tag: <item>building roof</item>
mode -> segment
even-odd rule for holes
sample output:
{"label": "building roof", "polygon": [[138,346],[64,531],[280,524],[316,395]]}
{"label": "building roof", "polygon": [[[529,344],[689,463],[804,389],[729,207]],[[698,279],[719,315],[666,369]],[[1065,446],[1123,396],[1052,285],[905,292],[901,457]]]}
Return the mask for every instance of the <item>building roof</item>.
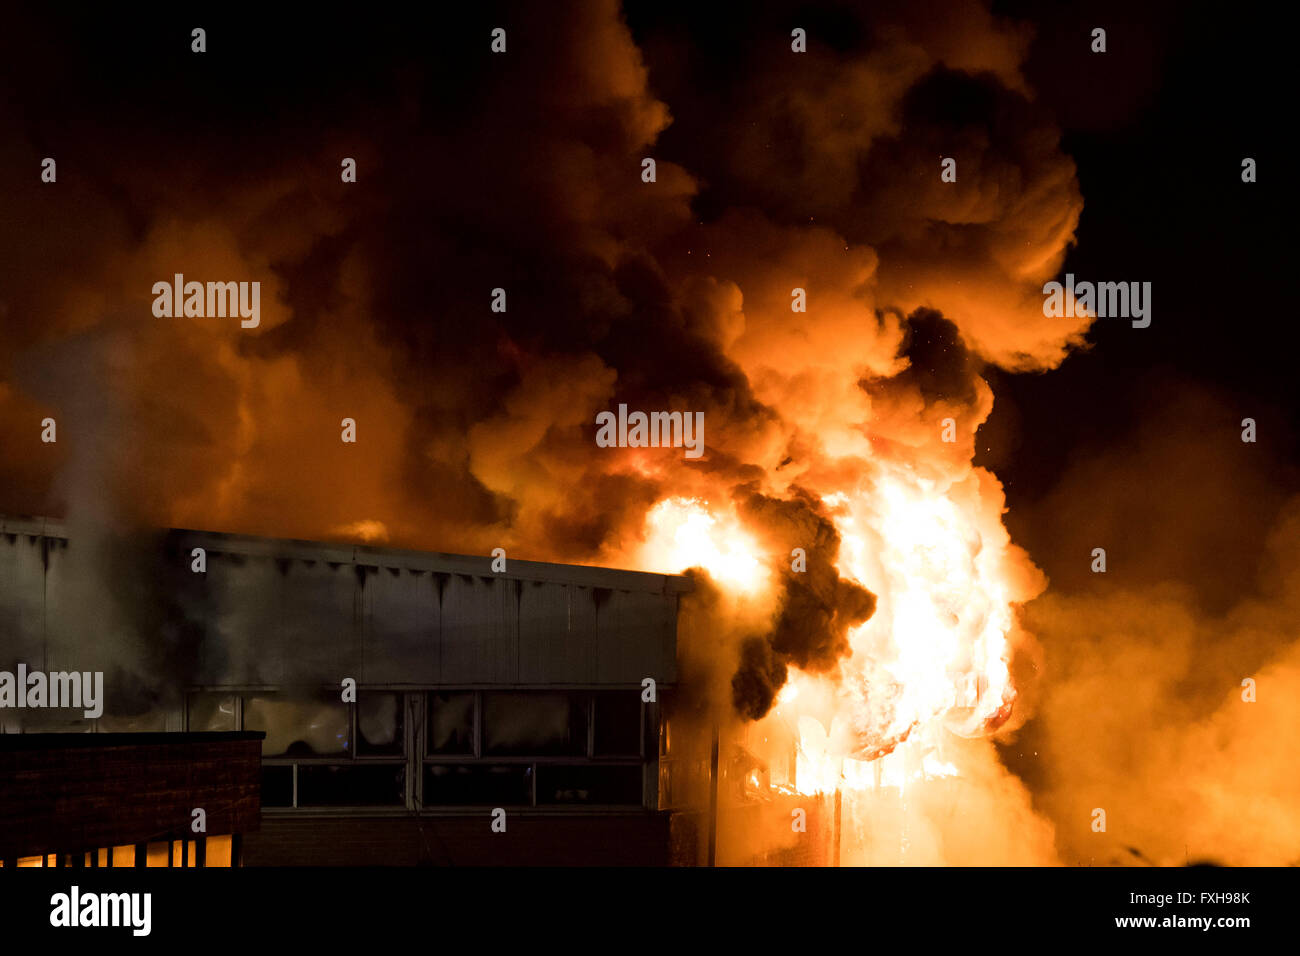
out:
{"label": "building roof", "polygon": [[[506,571],[495,573],[491,571],[492,558],[448,553],[395,549],[363,545],[274,538],[188,529],[170,529],[165,532],[186,548],[201,547],[210,553],[325,562],[332,564],[469,575],[653,593],[680,593],[692,590],[691,578],[683,575],[663,574],[591,566],[520,560],[507,555]],[[0,534],[68,540],[68,531],[65,522],[43,517],[13,517],[0,515]]]}

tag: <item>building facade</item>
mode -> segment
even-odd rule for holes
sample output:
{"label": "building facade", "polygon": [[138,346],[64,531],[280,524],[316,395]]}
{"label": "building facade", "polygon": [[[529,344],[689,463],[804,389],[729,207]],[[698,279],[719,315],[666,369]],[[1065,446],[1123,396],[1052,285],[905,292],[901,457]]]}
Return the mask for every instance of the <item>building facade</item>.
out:
{"label": "building facade", "polygon": [[182,531],[126,538],[70,534],[62,525],[39,519],[0,519],[0,670],[105,672],[103,714],[94,718],[66,709],[0,708],[0,732],[261,733],[261,826],[243,836],[245,865],[661,864],[696,861],[694,840],[675,831],[664,711],[677,679],[676,640],[679,599],[691,586],[684,577],[542,563],[476,557]]}

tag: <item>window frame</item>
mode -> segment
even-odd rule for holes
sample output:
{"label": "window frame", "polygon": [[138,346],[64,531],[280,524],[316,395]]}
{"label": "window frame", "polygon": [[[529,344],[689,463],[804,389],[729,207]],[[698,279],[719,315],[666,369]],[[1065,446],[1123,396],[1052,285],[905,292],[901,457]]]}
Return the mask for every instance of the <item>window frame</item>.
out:
{"label": "window frame", "polygon": [[[474,693],[473,756],[450,754],[430,754],[422,743],[419,755],[419,812],[479,812],[486,804],[441,804],[425,802],[423,790],[427,768],[431,766],[524,766],[529,768],[530,800],[528,804],[506,804],[505,808],[544,812],[571,812],[575,809],[599,811],[626,811],[636,809],[657,809],[651,801],[651,787],[657,792],[658,778],[658,755],[649,753],[646,738],[651,705],[640,699],[641,687],[591,686],[555,686],[506,687],[498,686],[437,687],[422,691],[426,710],[421,728],[423,737],[427,739],[429,712],[429,695],[437,693]],[[583,706],[586,720],[586,740],[583,754],[555,755],[509,755],[485,754],[483,747],[483,694],[502,693],[553,693],[579,694],[584,696]],[[641,769],[642,784],[640,799],[634,803],[543,803],[538,800],[538,768],[546,766],[575,767],[636,767]],[[595,747],[598,693],[620,692],[637,695],[639,722],[637,735],[638,751],[636,755],[595,755]]]}
{"label": "window frame", "polygon": [[[614,812],[659,811],[662,756],[659,752],[660,704],[642,701],[640,685],[453,685],[430,686],[358,685],[357,696],[380,693],[396,694],[401,710],[402,753],[397,755],[364,755],[359,753],[358,702],[348,702],[349,754],[343,755],[262,757],[262,767],[291,766],[291,805],[261,808],[268,815],[460,815],[483,812],[488,804],[449,804],[424,802],[425,769],[431,766],[524,766],[529,768],[529,802],[503,805],[506,810],[522,810],[532,813]],[[485,755],[483,747],[483,694],[494,693],[560,693],[585,696],[586,739],[582,755]],[[299,765],[352,766],[404,766],[404,800],[378,805],[299,806]],[[633,803],[543,803],[538,800],[538,768],[548,766],[598,767],[638,767],[641,775],[640,799]],[[428,752],[432,694],[468,693],[473,695],[472,754],[434,754]],[[615,691],[637,696],[639,720],[637,754],[600,756],[595,751],[598,694]],[[185,694],[184,729],[190,730],[191,698],[205,693],[235,697],[235,730],[245,730],[245,697],[256,695],[293,695],[326,691],[340,693],[337,686],[210,685],[190,687]]]}
{"label": "window frame", "polygon": [[[399,754],[381,755],[359,755],[358,705],[356,701],[343,703],[348,712],[348,753],[314,756],[273,755],[261,757],[261,768],[284,766],[291,767],[291,800],[289,806],[262,806],[263,813],[301,812],[314,813],[392,811],[404,811],[410,806],[410,743],[408,729],[408,695],[399,690],[379,687],[373,688],[357,688],[358,700],[363,692],[393,694],[397,697],[403,748]],[[397,801],[384,804],[340,804],[299,806],[299,765],[352,767],[363,766],[401,766],[404,771],[402,790]],[[299,695],[340,692],[338,688],[313,686],[272,687],[262,686],[192,688],[185,694],[184,728],[189,731],[191,699],[204,693],[235,698],[235,730],[246,730],[245,699],[250,696],[268,696],[283,695],[286,700]]]}

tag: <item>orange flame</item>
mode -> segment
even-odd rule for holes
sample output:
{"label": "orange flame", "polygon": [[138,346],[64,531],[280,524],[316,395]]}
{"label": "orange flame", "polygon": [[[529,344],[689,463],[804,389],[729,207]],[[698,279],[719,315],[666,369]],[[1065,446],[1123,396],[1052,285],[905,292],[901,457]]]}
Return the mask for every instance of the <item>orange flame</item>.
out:
{"label": "orange flame", "polygon": [[[885,463],[857,490],[822,497],[842,538],[837,569],[878,595],[876,614],[849,634],[852,653],[832,675],[812,675],[793,668],[773,710],[799,741],[793,788],[804,794],[848,789],[903,788],[908,781],[959,775],[958,768],[942,754],[945,732],[970,737],[990,733],[1008,719],[1015,696],[1008,664],[1015,603],[1027,598],[1013,587],[1007,536],[1001,525],[1002,497],[992,498],[974,470],[961,483],[920,476],[904,465]],[[702,565],[726,590],[743,595],[761,594],[771,583],[771,572],[736,515],[697,498],[669,498],[658,503],[648,515],[644,562],[657,570],[678,571]]]}

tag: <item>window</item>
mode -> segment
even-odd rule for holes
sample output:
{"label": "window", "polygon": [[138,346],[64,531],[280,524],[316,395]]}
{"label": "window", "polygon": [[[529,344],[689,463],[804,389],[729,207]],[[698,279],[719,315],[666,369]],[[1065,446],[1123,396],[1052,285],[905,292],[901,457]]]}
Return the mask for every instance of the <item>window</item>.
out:
{"label": "window", "polygon": [[405,806],[405,765],[359,764],[353,765],[335,765],[305,764],[297,767],[297,807],[359,806]]}
{"label": "window", "polygon": [[643,806],[647,776],[655,787],[654,761],[659,761],[657,709],[648,711],[636,689],[514,690],[436,689],[416,693],[359,688],[356,703],[342,703],[337,689],[192,693],[187,704],[187,728],[195,731],[254,730],[263,732],[262,807],[287,811],[328,808],[437,810],[478,807]]}
{"label": "window", "polygon": [[436,693],[427,694],[429,721],[427,748],[429,753],[444,754],[474,755],[476,734],[475,729],[476,695],[472,692]]}
{"label": "window", "polygon": [[268,765],[264,764],[262,770],[262,788],[261,803],[264,808],[288,808],[294,806],[294,765]]}
{"label": "window", "polygon": [[600,805],[641,804],[643,788],[642,768],[638,765],[616,766],[586,765],[568,766],[543,765],[538,768],[537,797],[539,804],[589,804]]}
{"label": "window", "polygon": [[558,693],[492,692],[483,694],[483,754],[526,756],[556,755],[585,755],[587,751],[587,706],[586,695]]}
{"label": "window", "polygon": [[276,695],[253,695],[243,697],[244,729],[264,732],[263,757],[298,756],[306,757],[347,755],[351,753],[350,707],[335,693],[298,698]]}
{"label": "window", "polygon": [[427,695],[428,733],[424,750],[421,805],[426,808],[489,806],[638,806],[644,803],[645,764],[643,706],[638,689],[619,690],[431,692]]}
{"label": "window", "polygon": [[188,729],[195,732],[208,732],[231,731],[238,729],[237,697],[231,694],[197,693],[190,695],[188,703]]}
{"label": "window", "polygon": [[261,805],[267,809],[346,807],[405,807],[407,803],[407,757],[403,694],[386,691],[370,691],[362,688],[355,704],[343,702],[338,690],[192,694],[188,700],[187,717],[189,730],[251,730],[264,732]]}
{"label": "window", "polygon": [[160,710],[136,716],[116,716],[107,714],[95,720],[95,733],[131,733],[164,732],[166,728],[166,713]]}
{"label": "window", "polygon": [[402,699],[399,695],[391,693],[366,693],[359,696],[357,704],[357,753],[362,756],[388,756],[404,754],[404,733]]}
{"label": "window", "polygon": [[530,805],[532,801],[532,782],[533,768],[529,765],[432,765],[425,768],[424,801],[426,806],[471,806],[475,805],[506,806]]}
{"label": "window", "polygon": [[594,694],[595,715],[594,728],[594,756],[640,756],[642,733],[642,705],[639,692],[615,691],[604,691]]}
{"label": "window", "polygon": [[[662,810],[691,807],[698,808],[707,805],[711,762],[708,735],[674,733],[678,718],[664,716],[657,729],[659,759],[658,808]],[[672,699],[664,694],[660,701],[661,712],[671,712]]]}

